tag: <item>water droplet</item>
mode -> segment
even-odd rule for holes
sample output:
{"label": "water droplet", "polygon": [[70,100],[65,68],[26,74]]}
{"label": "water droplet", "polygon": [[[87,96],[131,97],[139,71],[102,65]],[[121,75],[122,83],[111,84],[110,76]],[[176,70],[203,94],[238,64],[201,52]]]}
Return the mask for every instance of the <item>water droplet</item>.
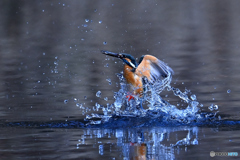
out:
{"label": "water droplet", "polygon": [[196,95],[194,94],[189,97],[194,101],[198,100],[196,99]]}
{"label": "water droplet", "polygon": [[109,82],[109,85],[113,84],[112,83],[110,78],[109,78],[105,80]]}
{"label": "water droplet", "polygon": [[44,10],[41,11],[44,12]]}
{"label": "water droplet", "polygon": [[103,42],[103,45],[107,45],[107,42]]}
{"label": "water droplet", "polygon": [[55,58],[56,59],[58,59],[57,55]]}
{"label": "water droplet", "polygon": [[99,91],[96,93],[96,97],[101,97],[101,91]]}
{"label": "water droplet", "polygon": [[103,21],[99,21],[99,24],[103,23],[101,22]]}
{"label": "water droplet", "polygon": [[62,5],[65,6],[65,4]]}
{"label": "water droplet", "polygon": [[77,107],[82,108],[82,104],[80,103],[76,103],[76,105]]}
{"label": "water droplet", "polygon": [[74,98],[74,102],[77,102],[77,98]]}
{"label": "water droplet", "polygon": [[89,22],[89,19],[85,19],[85,22]]}
{"label": "water droplet", "polygon": [[231,93],[231,90],[229,89],[228,88],[227,93]]}
{"label": "water droplet", "polygon": [[83,27],[87,27],[89,25],[85,24],[84,23]]}
{"label": "water droplet", "polygon": [[87,96],[84,96],[84,99],[87,99]]}
{"label": "water droplet", "polygon": [[105,97],[104,100],[107,101],[108,101],[108,97]]}
{"label": "water droplet", "polygon": [[203,107],[205,105],[201,104],[200,103],[200,107]]}
{"label": "water droplet", "polygon": [[64,100],[64,103],[67,104],[68,102],[68,100]]}
{"label": "water droplet", "polygon": [[214,110],[218,110],[218,105],[214,105],[213,108]]}
{"label": "water droplet", "polygon": [[45,55],[45,52],[43,52],[43,55]]}
{"label": "water droplet", "polygon": [[103,66],[105,67],[109,67],[109,64],[107,63]]}
{"label": "water droplet", "polygon": [[208,108],[211,112],[212,111],[214,110],[213,105],[212,103]]}

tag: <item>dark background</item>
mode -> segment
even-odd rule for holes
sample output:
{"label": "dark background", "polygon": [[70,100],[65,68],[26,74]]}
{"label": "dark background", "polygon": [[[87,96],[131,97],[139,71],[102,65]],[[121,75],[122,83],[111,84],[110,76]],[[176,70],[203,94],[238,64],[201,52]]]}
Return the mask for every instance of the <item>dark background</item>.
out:
{"label": "dark background", "polygon": [[[119,81],[115,73],[121,73],[123,66],[120,60],[105,56],[100,53],[101,49],[117,52],[124,52],[129,53],[136,57],[146,54],[154,55],[168,64],[176,72],[173,77],[172,86],[179,88],[183,91],[185,88],[190,89],[206,109],[212,103],[219,105],[219,111],[223,113],[234,114],[239,102],[239,74],[240,18],[239,1],[228,1],[224,0],[210,1],[120,1],[111,0],[101,1],[96,0],[88,1],[79,1],[75,0],[69,1],[49,1],[1,0],[0,29],[1,40],[0,47],[0,97],[1,106],[0,111],[3,119],[10,119],[19,120],[31,118],[52,117],[60,118],[62,116],[75,116],[79,115],[77,108],[71,103],[75,97],[81,103],[90,108],[97,102],[101,104],[112,103],[113,95],[118,89],[116,85]],[[103,93],[100,99],[95,94],[99,90]],[[176,105],[180,99],[175,99],[171,102]],[[109,101],[103,101],[104,97],[108,97]],[[107,84],[110,77],[112,84]],[[70,103],[64,104],[65,98]],[[231,93],[226,93],[229,88]]]}

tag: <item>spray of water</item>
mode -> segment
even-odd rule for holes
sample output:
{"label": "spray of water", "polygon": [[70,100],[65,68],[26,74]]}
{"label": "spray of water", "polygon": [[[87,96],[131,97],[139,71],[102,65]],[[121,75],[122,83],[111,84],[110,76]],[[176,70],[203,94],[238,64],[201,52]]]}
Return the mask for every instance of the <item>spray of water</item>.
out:
{"label": "spray of water", "polygon": [[[199,111],[199,103],[195,95],[188,96],[188,91],[183,92],[179,89],[175,88],[170,85],[172,77],[170,76],[164,79],[156,81],[154,84],[147,83],[144,87],[145,88],[143,97],[139,97],[135,95],[131,95],[132,98],[129,98],[128,84],[126,84],[125,80],[122,74],[117,74],[120,82],[120,88],[118,92],[115,92],[114,97],[115,100],[113,104],[109,104],[106,106],[102,106],[96,103],[95,109],[102,110],[102,114],[98,114],[94,113],[86,116],[86,120],[90,122],[87,124],[102,124],[108,122],[110,118],[115,117],[139,117],[151,119],[157,119],[165,123],[173,122],[188,124],[193,122],[197,122],[207,120],[205,119],[209,117],[213,117],[216,115],[201,114]],[[186,103],[187,107],[184,109],[179,109],[175,106],[163,99],[160,94],[163,90],[167,90],[169,92],[173,93],[173,95],[179,97],[182,101]],[[99,90],[96,94],[97,98],[102,94]],[[143,104],[147,106],[147,108],[143,109],[142,106]],[[214,106],[211,107],[214,108]]]}

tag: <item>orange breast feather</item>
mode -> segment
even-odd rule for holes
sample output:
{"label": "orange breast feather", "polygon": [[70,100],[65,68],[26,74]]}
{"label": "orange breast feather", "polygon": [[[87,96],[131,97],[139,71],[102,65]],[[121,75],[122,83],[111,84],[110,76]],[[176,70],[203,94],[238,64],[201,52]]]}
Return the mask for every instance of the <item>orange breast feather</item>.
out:
{"label": "orange breast feather", "polygon": [[[143,92],[142,82],[142,78],[140,76],[133,72],[132,71],[133,68],[127,65],[125,65],[124,68],[124,76],[127,82],[127,83],[131,84],[131,89],[133,90],[134,94],[139,95],[141,96]],[[129,59],[126,60],[130,61]]]}

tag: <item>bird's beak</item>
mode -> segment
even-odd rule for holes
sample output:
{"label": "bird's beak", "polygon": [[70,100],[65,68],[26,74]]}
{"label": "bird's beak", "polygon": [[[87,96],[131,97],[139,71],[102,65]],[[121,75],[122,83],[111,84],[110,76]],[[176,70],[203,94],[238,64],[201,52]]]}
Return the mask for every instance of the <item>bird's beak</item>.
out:
{"label": "bird's beak", "polygon": [[102,50],[101,52],[106,55],[107,55],[119,58],[123,58],[122,55],[123,54],[115,53],[111,52]]}

